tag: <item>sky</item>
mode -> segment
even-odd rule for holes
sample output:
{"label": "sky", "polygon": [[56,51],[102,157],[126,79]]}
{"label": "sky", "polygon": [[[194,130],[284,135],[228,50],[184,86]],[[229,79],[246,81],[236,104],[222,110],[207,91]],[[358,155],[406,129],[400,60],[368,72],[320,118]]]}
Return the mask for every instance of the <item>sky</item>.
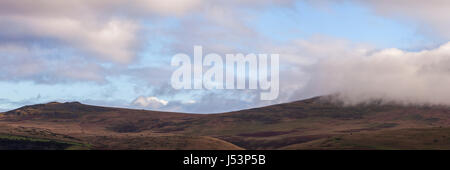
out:
{"label": "sky", "polygon": [[[10,110],[21,106],[55,101],[62,102],[78,101],[87,104],[105,106],[192,113],[217,113],[256,107],[299,100],[320,95],[339,94],[339,99],[351,105],[381,98],[385,101],[412,104],[450,104],[449,86],[450,82],[450,14],[450,2],[443,0],[333,0],[155,0],[1,0],[0,5],[0,95],[0,111]],[[205,53],[227,54],[232,53],[276,53],[280,55],[280,95],[275,101],[261,101],[257,90],[176,90],[171,87],[170,79],[175,68],[170,63],[173,56],[178,53],[192,54],[194,45],[201,45]]]}

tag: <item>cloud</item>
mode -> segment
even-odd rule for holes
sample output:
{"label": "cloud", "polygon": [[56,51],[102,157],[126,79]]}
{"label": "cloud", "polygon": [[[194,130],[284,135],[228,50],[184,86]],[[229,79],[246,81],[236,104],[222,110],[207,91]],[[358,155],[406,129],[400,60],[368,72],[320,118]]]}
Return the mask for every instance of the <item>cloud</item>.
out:
{"label": "cloud", "polygon": [[137,98],[132,102],[132,105],[140,107],[148,108],[157,109],[161,107],[166,106],[169,102],[165,100],[159,99],[156,97],[147,97],[141,96]]}
{"label": "cloud", "polygon": [[450,105],[450,93],[447,93],[450,81],[450,42],[434,49],[415,52],[409,52],[394,48],[390,49],[385,49],[374,52],[369,52],[364,55],[358,56],[354,56],[332,57],[324,59],[314,65],[314,70],[311,74],[312,79],[308,84],[307,91],[314,92],[318,94],[339,94],[339,98],[348,104],[357,104],[381,99],[386,102],[392,102],[406,104],[439,104]]}
{"label": "cloud", "polygon": [[179,17],[188,12],[195,12],[203,4],[203,0],[168,0],[163,2],[155,0],[134,0],[130,1],[120,0],[69,0],[63,1],[43,0],[39,1],[25,0],[20,1],[10,0],[2,0],[0,4],[0,43],[5,42],[25,46],[38,45],[42,48],[50,46],[58,48],[70,48],[74,51],[81,53],[81,55],[99,59],[104,62],[112,62],[122,64],[128,64],[136,58],[137,52],[143,44],[140,34],[143,29],[142,22],[146,20],[151,20],[168,16],[175,16]]}
{"label": "cloud", "polygon": [[194,100],[189,100],[185,101],[182,101],[182,104],[193,104],[198,103]]}
{"label": "cloud", "polygon": [[272,53],[276,53],[280,54],[280,94],[278,100],[265,104],[272,104],[302,99],[318,95],[323,95],[323,93],[316,91],[310,91],[307,87],[311,80],[315,75],[318,66],[318,62],[331,58],[338,58],[353,57],[357,58],[365,55],[374,50],[374,47],[368,44],[360,43],[355,43],[345,39],[320,35],[316,35],[305,39],[297,39],[281,44],[271,44],[269,43],[264,46],[262,51],[266,51]]}
{"label": "cloud", "polygon": [[[134,0],[130,1],[120,0],[69,0],[63,1],[43,0],[39,1],[27,0],[18,1],[12,0],[2,0],[0,4],[0,45],[5,53],[0,54],[3,58],[8,56],[8,61],[3,65],[16,64],[19,70],[7,67],[3,68],[3,75],[4,79],[10,78],[16,80],[31,80],[42,83],[57,83],[50,80],[79,81],[103,81],[107,75],[106,72],[118,72],[113,70],[106,71],[105,64],[115,64],[127,66],[137,61],[138,54],[150,40],[140,34],[150,31],[162,31],[152,38],[166,37],[175,39],[173,47],[165,46],[164,50],[172,50],[172,53],[185,52],[181,49],[191,49],[194,43],[205,44],[216,44],[212,50],[225,51],[222,49],[235,50],[236,46],[228,47],[229,44],[250,44],[257,35],[252,29],[244,24],[244,19],[247,14],[243,9],[252,8],[261,8],[273,5],[287,5],[291,0],[274,1],[268,0],[221,1],[215,2],[201,0],[168,0],[163,2],[155,0]],[[159,24],[160,19],[170,18],[174,17],[180,20],[181,25],[174,28],[157,30],[147,29],[148,25]],[[214,43],[220,41],[211,37],[222,37],[224,43]],[[64,69],[52,69],[57,65],[66,65]],[[81,66],[84,64],[71,63],[75,61],[83,61],[87,66]],[[236,19],[229,19],[229,15]],[[38,77],[45,77],[46,81]]]}
{"label": "cloud", "polygon": [[[6,39],[10,43],[14,42],[17,44],[29,44],[28,40],[40,40],[41,45],[46,42],[45,40],[49,41],[58,46],[75,48],[81,52],[90,56],[99,58],[99,59],[121,63],[126,63],[132,60],[135,55],[133,49],[138,41],[136,34],[139,27],[135,22],[118,19],[113,19],[101,24],[93,23],[75,18],[55,17],[16,16],[0,16],[0,25],[9,25],[6,27],[0,27],[2,40]],[[36,41],[31,41],[31,43],[36,43]]]}
{"label": "cloud", "polygon": [[55,1],[51,0],[42,0],[38,1],[28,0],[17,1],[13,0],[4,0],[0,2],[0,14],[12,14],[21,13],[19,14],[50,16],[54,15],[58,16],[75,17],[90,17],[94,16],[101,17],[109,16],[115,13],[120,14],[143,15],[147,16],[158,15],[180,15],[198,8],[205,0],[167,0],[162,2],[157,0],[78,0]]}
{"label": "cloud", "polygon": [[369,102],[380,99],[387,103],[393,102],[403,104],[439,104],[450,105],[450,94],[446,93],[450,84],[450,41],[432,49],[417,51],[408,51],[394,48],[378,49],[368,44],[354,43],[344,39],[322,36],[314,36],[308,39],[295,40],[282,44],[268,44],[267,50],[277,49],[276,53],[280,53],[281,60],[280,81],[280,95],[278,100],[271,103],[264,103],[257,101],[252,101],[252,106],[264,105],[299,100],[313,96],[337,94],[338,99],[349,105]]}

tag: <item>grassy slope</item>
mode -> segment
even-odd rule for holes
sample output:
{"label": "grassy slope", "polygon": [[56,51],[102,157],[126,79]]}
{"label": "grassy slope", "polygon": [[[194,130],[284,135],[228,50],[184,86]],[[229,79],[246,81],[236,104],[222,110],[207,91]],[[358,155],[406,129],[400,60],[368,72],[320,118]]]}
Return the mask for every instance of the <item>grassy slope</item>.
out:
{"label": "grassy slope", "polygon": [[339,135],[305,143],[290,145],[280,149],[376,149],[390,150],[407,149],[446,149],[446,150],[450,149],[450,128],[424,128],[422,129],[405,129],[384,131],[380,132],[369,133],[351,134]]}
{"label": "grassy slope", "polygon": [[[416,145],[386,146],[378,146],[393,137],[411,133],[411,128],[420,129],[432,129],[438,127],[447,127],[450,122],[450,116],[449,109],[445,107],[405,106],[371,104],[346,107],[316,98],[309,100],[221,114],[203,115],[173,113],[99,107],[83,105],[79,103],[55,103],[30,106],[7,112],[0,123],[7,125],[26,126],[35,129],[39,128],[59,134],[53,139],[59,139],[72,137],[90,144],[96,149],[239,149],[243,148],[248,149],[339,149],[353,148],[362,149],[387,149],[428,148],[428,138],[394,138],[400,142],[407,143],[411,140],[423,142]],[[362,139],[371,137],[381,139],[370,145]],[[36,133],[31,130],[19,132],[23,135]],[[328,144],[322,145],[323,142],[337,142],[328,148]],[[446,131],[436,131],[436,135],[445,135]],[[440,147],[448,144],[444,143],[440,145],[434,145]],[[11,131],[11,128],[5,128],[4,131]],[[39,137],[47,133],[34,135]],[[388,135],[384,139],[383,135]],[[373,135],[381,135],[377,137]]]}

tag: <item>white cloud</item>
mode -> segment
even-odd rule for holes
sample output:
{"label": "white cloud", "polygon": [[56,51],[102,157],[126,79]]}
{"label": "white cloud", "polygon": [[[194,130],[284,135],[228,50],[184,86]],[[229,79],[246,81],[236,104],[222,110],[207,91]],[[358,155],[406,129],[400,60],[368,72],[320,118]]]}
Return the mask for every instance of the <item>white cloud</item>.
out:
{"label": "white cloud", "polygon": [[341,57],[332,57],[324,59],[319,62],[314,66],[315,71],[311,73],[312,80],[310,81],[308,90],[323,94],[340,94],[340,98],[349,104],[355,104],[375,100],[382,99],[386,102],[394,102],[408,104],[443,104],[450,105],[450,93],[447,93],[450,81],[450,42],[434,49],[415,52],[410,52],[397,49],[387,49],[359,56]]}
{"label": "white cloud", "polygon": [[117,19],[112,19],[102,24],[92,24],[88,21],[80,20],[75,18],[53,17],[16,16],[0,16],[0,24],[4,25],[8,25],[8,28],[3,27],[2,29],[6,29],[10,30],[0,34],[4,38],[14,39],[16,37],[25,37],[30,40],[35,39],[43,40],[48,39],[52,39],[62,46],[71,47],[98,58],[119,63],[126,63],[132,60],[135,55],[134,49],[138,42],[135,34],[137,33],[139,27],[136,23],[129,21]]}
{"label": "white cloud", "polygon": [[312,78],[314,78],[318,62],[324,60],[331,58],[345,58],[352,57],[357,58],[365,55],[374,49],[371,45],[356,43],[343,39],[318,35],[305,39],[300,39],[282,44],[268,44],[264,47],[264,51],[269,51],[272,53],[276,53],[280,54],[280,93],[278,102],[284,102],[302,99],[318,95],[323,95],[322,91],[311,91],[308,86]]}
{"label": "white cloud", "polygon": [[132,105],[140,107],[142,107],[156,109],[167,105],[169,102],[165,100],[159,99],[156,97],[147,97],[141,96],[137,98],[132,102]]}
{"label": "white cloud", "polygon": [[198,103],[194,100],[186,100],[188,101],[183,101],[180,103],[185,104],[193,104]]}
{"label": "white cloud", "polygon": [[280,84],[280,96],[278,101],[285,102],[319,95],[340,94],[338,98],[349,104],[357,104],[382,99],[386,102],[394,102],[406,104],[441,104],[450,105],[450,93],[446,93],[450,84],[450,48],[450,42],[441,45],[433,49],[418,51],[407,51],[394,48],[388,49],[376,49],[369,45],[354,43],[345,40],[326,37],[314,37],[306,40],[296,40],[279,46],[270,44],[268,48],[276,48],[281,57]]}

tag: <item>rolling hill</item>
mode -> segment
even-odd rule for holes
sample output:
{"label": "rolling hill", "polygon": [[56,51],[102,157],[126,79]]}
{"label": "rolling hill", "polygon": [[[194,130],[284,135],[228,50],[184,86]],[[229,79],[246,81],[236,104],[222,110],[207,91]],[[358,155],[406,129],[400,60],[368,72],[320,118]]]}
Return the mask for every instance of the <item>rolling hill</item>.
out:
{"label": "rolling hill", "polygon": [[0,149],[8,148],[13,149],[130,149],[235,149],[450,149],[450,108],[445,106],[428,106],[385,104],[378,102],[348,106],[333,101],[330,96],[325,96],[294,102],[227,113],[213,114],[189,114],[102,107],[86,105],[77,102],[63,103],[54,102],[45,104],[26,106],[0,114]]}

